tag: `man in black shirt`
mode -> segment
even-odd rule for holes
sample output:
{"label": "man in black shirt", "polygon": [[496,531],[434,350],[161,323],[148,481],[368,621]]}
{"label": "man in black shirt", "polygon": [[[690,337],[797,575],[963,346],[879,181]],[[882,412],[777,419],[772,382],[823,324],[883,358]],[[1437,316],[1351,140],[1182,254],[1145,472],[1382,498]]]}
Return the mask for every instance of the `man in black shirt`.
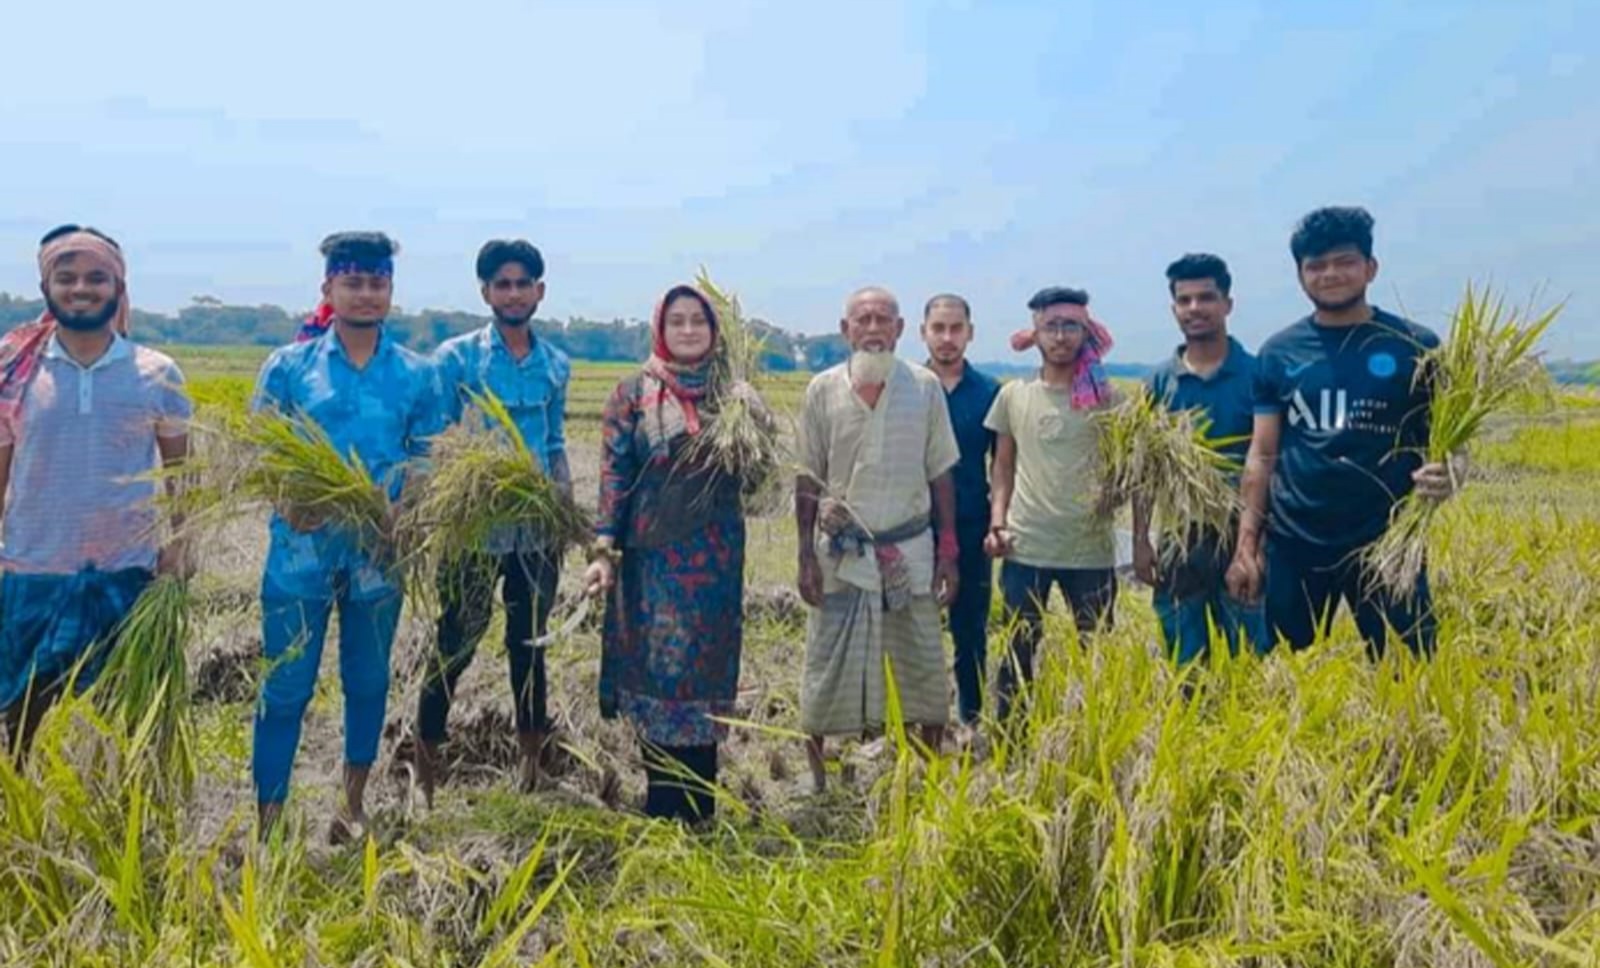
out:
{"label": "man in black shirt", "polygon": [[955,648],[954,666],[959,715],[964,728],[974,726],[981,712],[988,618],[992,599],[993,562],[982,550],[989,523],[989,461],[995,448],[995,434],[983,425],[1001,384],[972,366],[964,356],[973,334],[969,303],[959,295],[947,293],[934,296],[926,303],[922,335],[929,351],[928,367],[941,379],[961,458],[952,473],[956,496],[960,583],[956,599],[949,608],[948,624]]}
{"label": "man in black shirt", "polygon": [[1311,645],[1325,631],[1340,598],[1350,606],[1371,656],[1381,655],[1391,627],[1416,654],[1432,652],[1435,628],[1426,573],[1421,576],[1414,595],[1402,599],[1380,591],[1362,560],[1363,550],[1386,531],[1394,504],[1414,489],[1421,498],[1442,499],[1452,494],[1452,478],[1444,465],[1421,463],[1429,426],[1430,393],[1426,381],[1415,379],[1419,358],[1440,343],[1434,332],[1369,304],[1366,295],[1379,267],[1372,255],[1372,217],[1362,208],[1323,208],[1302,218],[1290,242],[1301,285],[1314,307],[1313,313],[1270,338],[1259,351],[1254,386],[1254,426],[1242,490],[1244,506],[1235,556],[1227,574],[1230,592],[1248,601],[1265,593],[1266,618],[1273,635],[1298,650]]}

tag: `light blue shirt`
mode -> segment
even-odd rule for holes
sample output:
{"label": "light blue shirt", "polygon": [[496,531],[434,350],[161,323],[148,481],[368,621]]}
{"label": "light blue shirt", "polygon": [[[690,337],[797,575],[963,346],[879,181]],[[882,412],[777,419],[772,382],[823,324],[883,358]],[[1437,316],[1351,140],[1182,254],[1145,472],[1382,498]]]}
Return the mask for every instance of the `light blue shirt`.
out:
{"label": "light blue shirt", "polygon": [[[492,392],[505,406],[522,437],[546,474],[551,474],[565,455],[564,421],[571,366],[567,355],[547,341],[534,338],[529,353],[520,360],[513,356],[493,323],[445,341],[432,356],[446,394],[449,421],[459,422],[471,404],[468,393]],[[525,528],[499,530],[490,536],[485,552],[504,555],[515,550],[532,550],[537,544]]]}
{"label": "light blue shirt", "polygon": [[[313,340],[275,350],[261,369],[251,407],[253,412],[272,410],[319,425],[342,453],[355,452],[375,480],[386,487],[391,499],[399,498],[407,460],[426,456],[429,440],[447,424],[448,407],[438,375],[430,361],[382,333],[373,357],[359,370],[351,362],[335,329]],[[334,583],[341,578],[349,583],[349,595],[360,600],[380,597],[398,590],[361,552],[353,535],[329,527],[298,534],[274,513],[270,526],[271,539],[262,590],[293,597],[322,599],[334,594]]]}

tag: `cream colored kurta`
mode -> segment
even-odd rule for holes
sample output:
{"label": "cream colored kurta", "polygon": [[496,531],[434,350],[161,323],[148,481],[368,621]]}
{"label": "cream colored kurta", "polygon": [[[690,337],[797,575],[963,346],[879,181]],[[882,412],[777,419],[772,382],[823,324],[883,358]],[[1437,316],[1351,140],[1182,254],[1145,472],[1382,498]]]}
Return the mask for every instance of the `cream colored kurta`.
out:
{"label": "cream colored kurta", "polygon": [[[897,612],[885,612],[877,557],[871,552],[833,560],[820,528],[815,540],[824,580],[824,604],[810,615],[801,699],[801,728],[816,736],[853,733],[883,725],[887,711],[885,660],[892,669],[905,722],[934,725],[947,722],[949,701],[939,608],[932,594],[935,552],[931,530],[896,545],[907,565],[914,595],[910,605]],[[845,364],[819,374],[807,389],[800,422],[799,458],[804,470],[824,484],[824,499],[844,499],[862,526],[874,531],[888,530],[931,511],[930,483],[956,465],[959,454],[939,380],[925,368],[898,361],[875,407],[870,408],[853,392]]]}
{"label": "cream colored kurta", "polygon": [[[955,466],[960,456],[938,376],[918,365],[898,360],[876,406],[869,408],[852,387],[845,363],[818,374],[807,387],[799,428],[799,459],[802,469],[824,484],[824,497],[843,498],[865,527],[880,532],[932,511],[929,484]],[[848,556],[842,563],[829,560],[826,537],[819,530],[816,539],[827,593],[848,585],[867,590],[881,590],[881,581],[874,556]],[[913,586],[921,594],[932,594],[934,542],[930,531],[897,545],[907,562]]]}

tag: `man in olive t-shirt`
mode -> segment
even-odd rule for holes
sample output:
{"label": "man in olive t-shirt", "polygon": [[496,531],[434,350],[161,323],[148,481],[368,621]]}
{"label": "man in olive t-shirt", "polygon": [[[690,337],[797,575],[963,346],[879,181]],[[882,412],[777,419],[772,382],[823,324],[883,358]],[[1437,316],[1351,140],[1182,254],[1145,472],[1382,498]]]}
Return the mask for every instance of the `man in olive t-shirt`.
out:
{"label": "man in olive t-shirt", "polygon": [[991,529],[985,545],[991,554],[1005,559],[1000,576],[1007,621],[1015,623],[1010,654],[997,676],[997,711],[1002,722],[1008,718],[1019,680],[1032,680],[1034,654],[1052,586],[1059,586],[1073,613],[1081,637],[1110,620],[1116,592],[1113,517],[1100,503],[1097,432],[1091,414],[1112,401],[1113,392],[1098,364],[1110,341],[1105,329],[1089,316],[1087,292],[1055,287],[1041,291],[1030,302],[1034,324],[1031,342],[1039,348],[1042,366],[1037,376],[1005,383],[985,422],[998,436],[992,479]]}

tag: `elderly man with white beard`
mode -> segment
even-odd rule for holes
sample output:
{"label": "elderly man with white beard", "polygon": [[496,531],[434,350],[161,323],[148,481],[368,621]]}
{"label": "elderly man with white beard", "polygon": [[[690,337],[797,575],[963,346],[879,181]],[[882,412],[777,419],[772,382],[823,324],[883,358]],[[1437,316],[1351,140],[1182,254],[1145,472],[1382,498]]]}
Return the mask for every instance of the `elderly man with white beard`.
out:
{"label": "elderly man with white beard", "polygon": [[825,789],[824,737],[831,735],[868,734],[882,728],[887,710],[886,662],[893,675],[904,723],[917,726],[930,753],[938,752],[949,713],[949,691],[944,668],[940,609],[956,596],[958,575],[952,471],[960,456],[938,377],[927,369],[895,358],[894,349],[905,327],[896,298],[886,289],[869,286],[848,298],[839,328],[853,351],[849,360],[816,376],[807,388],[800,421],[796,513],[799,536],[799,591],[810,608],[800,711],[815,791]]}

